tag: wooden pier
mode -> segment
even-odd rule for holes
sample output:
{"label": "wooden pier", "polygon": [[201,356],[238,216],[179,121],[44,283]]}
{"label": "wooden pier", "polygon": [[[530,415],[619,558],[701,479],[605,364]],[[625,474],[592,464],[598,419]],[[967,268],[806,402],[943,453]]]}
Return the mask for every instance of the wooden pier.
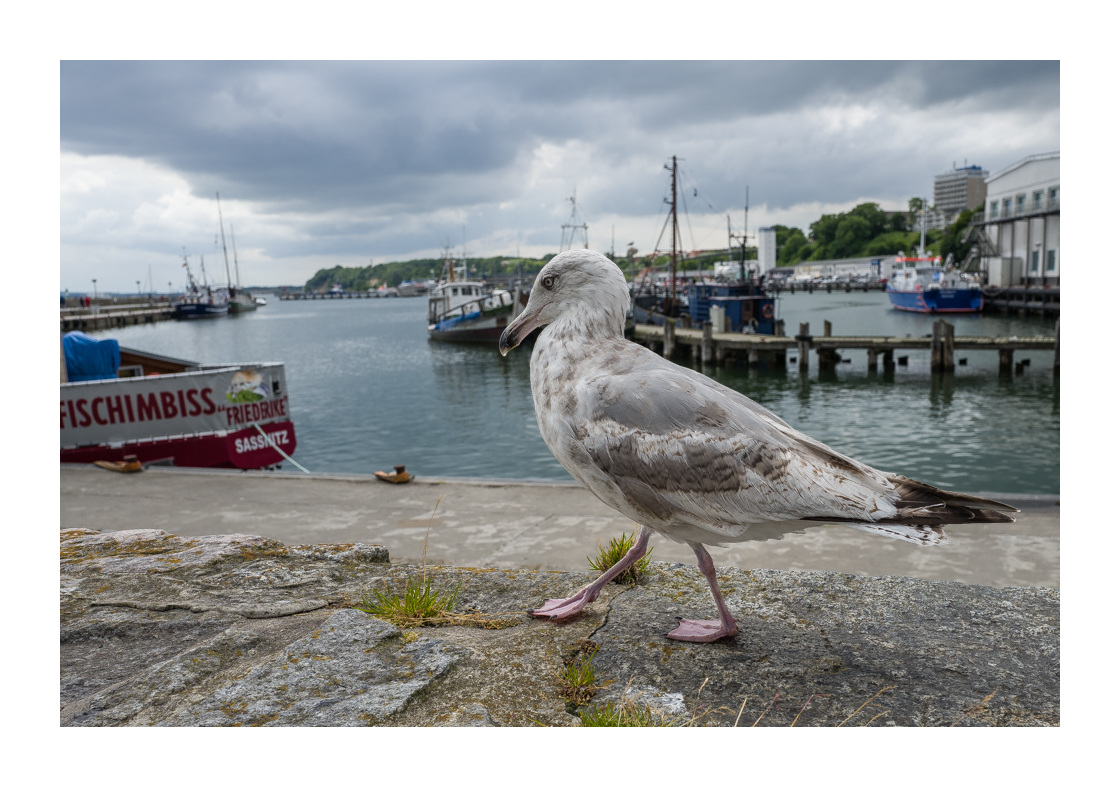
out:
{"label": "wooden pier", "polygon": [[825,321],[822,335],[812,336],[808,323],[802,323],[796,336],[725,333],[714,333],[709,322],[701,328],[680,328],[671,323],[661,326],[638,324],[634,326],[634,340],[652,349],[659,349],[667,359],[686,347],[690,348],[693,359],[705,363],[725,364],[740,358],[753,366],[766,359],[785,367],[788,351],[797,350],[799,372],[807,374],[812,351],[816,352],[821,370],[833,369],[842,361],[840,350],[861,350],[867,353],[869,373],[877,371],[881,359],[884,371],[892,371],[897,363],[906,364],[904,357],[896,360],[895,352],[901,350],[929,350],[931,354],[931,372],[952,373],[956,365],[955,353],[967,351],[998,351],[1000,373],[1022,372],[1022,364],[1014,364],[1014,353],[1018,350],[1054,350],[1054,373],[1059,372],[1059,342],[1057,329],[1054,336],[993,337],[981,336],[955,336],[954,325],[943,320],[934,323],[932,334],[920,337],[856,336],[833,336],[831,322]]}
{"label": "wooden pier", "polygon": [[60,313],[60,331],[64,333],[75,330],[87,332],[134,325],[152,323],[173,318],[174,309],[170,303],[148,305],[130,305],[108,306],[98,305],[91,308],[61,308]]}
{"label": "wooden pier", "polygon": [[387,297],[416,297],[414,296],[386,296],[378,295],[374,292],[365,292],[359,291],[336,293],[322,293],[298,291],[296,292],[286,292],[277,297],[281,300],[286,301],[299,300],[334,300],[357,299],[375,299]]}

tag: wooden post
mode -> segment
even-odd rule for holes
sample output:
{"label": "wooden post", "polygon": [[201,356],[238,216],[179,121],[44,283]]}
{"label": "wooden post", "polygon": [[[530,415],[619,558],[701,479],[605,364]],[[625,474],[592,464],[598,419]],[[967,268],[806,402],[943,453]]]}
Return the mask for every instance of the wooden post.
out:
{"label": "wooden post", "polygon": [[953,345],[954,327],[949,323],[943,320],[938,320],[933,326],[931,341],[931,371],[946,372],[954,372]]}
{"label": "wooden post", "polygon": [[711,321],[705,321],[702,328],[701,355],[701,361],[704,363],[710,363],[712,359],[712,337],[713,329]]}
{"label": "wooden post", "polygon": [[664,337],[663,356],[666,358],[671,358],[675,350],[675,322],[670,319],[666,319],[664,326]]}
{"label": "wooden post", "polygon": [[882,350],[883,360],[883,368],[884,372],[893,372],[895,368],[895,363],[893,353],[893,348]]}
{"label": "wooden post", "polygon": [[942,367],[941,344],[940,338],[942,320],[938,320],[933,323],[932,329],[930,353],[931,351],[930,364],[931,372],[941,371]]}
{"label": "wooden post", "polygon": [[748,351],[748,365],[754,367],[758,366],[759,360],[759,353],[757,349],[752,346]]}
{"label": "wooden post", "polygon": [[942,330],[942,355],[943,361],[946,371],[953,373],[956,367],[954,355],[955,351],[954,337],[955,335],[955,325],[942,320],[943,327]]}
{"label": "wooden post", "polygon": [[[840,360],[840,355],[834,348],[818,348],[817,352],[818,356],[818,365],[821,370],[830,370],[834,368]],[[832,337],[832,323],[825,319],[824,324],[823,336],[828,337]]]}
{"label": "wooden post", "polygon": [[811,337],[809,334],[809,323],[799,323],[799,333],[797,339],[797,343],[799,355],[799,372],[803,374],[808,373],[809,365],[809,352],[811,345]]}
{"label": "wooden post", "polygon": [[1013,349],[1007,348],[1002,348],[998,350],[999,356],[999,374],[1010,374],[1013,366]]}
{"label": "wooden post", "polygon": [[878,351],[874,348],[868,348],[867,352],[868,354],[868,371],[873,374],[877,372]]}
{"label": "wooden post", "polygon": [[1060,362],[1059,364],[1060,352],[1060,318],[1055,324],[1055,353],[1054,357],[1053,370],[1055,374],[1059,374]]}

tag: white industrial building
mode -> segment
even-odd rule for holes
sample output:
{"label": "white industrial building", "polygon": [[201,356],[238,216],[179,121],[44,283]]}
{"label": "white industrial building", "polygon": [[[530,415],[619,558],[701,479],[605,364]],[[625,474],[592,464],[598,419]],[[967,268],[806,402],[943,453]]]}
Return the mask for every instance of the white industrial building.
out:
{"label": "white industrial building", "polygon": [[984,227],[988,240],[982,260],[986,266],[989,284],[997,286],[1030,285],[1058,285],[1060,281],[1060,151],[1028,156],[991,176],[986,180],[987,191]]}
{"label": "white industrial building", "polygon": [[776,232],[773,227],[760,227],[757,232],[757,248],[759,268],[759,273],[762,275],[775,268],[777,255]]}

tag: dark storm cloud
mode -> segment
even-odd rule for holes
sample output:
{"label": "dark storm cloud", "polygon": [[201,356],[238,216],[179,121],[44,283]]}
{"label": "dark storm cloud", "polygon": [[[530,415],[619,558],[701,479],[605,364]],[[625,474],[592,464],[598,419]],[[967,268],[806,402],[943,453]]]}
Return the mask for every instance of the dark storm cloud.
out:
{"label": "dark storm cloud", "polygon": [[[137,156],[178,170],[202,193],[217,189],[282,209],[323,209],[358,202],[406,211],[502,199],[517,190],[516,174],[506,171],[526,158],[538,143],[601,138],[604,155],[617,161],[647,151],[612,145],[611,136],[667,137],[681,128],[864,101],[885,101],[902,111],[982,101],[990,108],[1057,102],[1057,63],[722,62],[340,63],[161,63],[68,62],[61,64],[62,149],[80,153]],[[448,178],[497,175],[449,185]]]}
{"label": "dark storm cloud", "polygon": [[726,242],[725,213],[739,223],[749,185],[752,230],[762,222],[807,226],[825,211],[843,210],[866,198],[896,210],[912,196],[932,196],[932,177],[967,159],[995,171],[1026,155],[1059,148],[1059,63],[1055,62],[734,62],[722,61],[408,62],[64,62],[60,73],[63,273],[81,279],[101,275],[113,259],[143,266],[179,246],[212,255],[218,191],[245,255],[290,283],[307,278],[318,266],[428,256],[447,243],[485,255],[555,251],[575,192],[594,247],[606,250],[615,229],[648,253],[657,238],[670,181],[664,167],[674,154],[680,159],[691,244],[711,248]]}

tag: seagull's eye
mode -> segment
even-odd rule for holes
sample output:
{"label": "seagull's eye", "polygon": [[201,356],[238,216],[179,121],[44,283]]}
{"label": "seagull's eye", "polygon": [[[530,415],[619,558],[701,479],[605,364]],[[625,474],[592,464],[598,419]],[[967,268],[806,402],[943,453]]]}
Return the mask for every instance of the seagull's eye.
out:
{"label": "seagull's eye", "polygon": [[542,278],[541,285],[547,290],[552,290],[554,286],[555,282],[555,277],[551,275]]}

